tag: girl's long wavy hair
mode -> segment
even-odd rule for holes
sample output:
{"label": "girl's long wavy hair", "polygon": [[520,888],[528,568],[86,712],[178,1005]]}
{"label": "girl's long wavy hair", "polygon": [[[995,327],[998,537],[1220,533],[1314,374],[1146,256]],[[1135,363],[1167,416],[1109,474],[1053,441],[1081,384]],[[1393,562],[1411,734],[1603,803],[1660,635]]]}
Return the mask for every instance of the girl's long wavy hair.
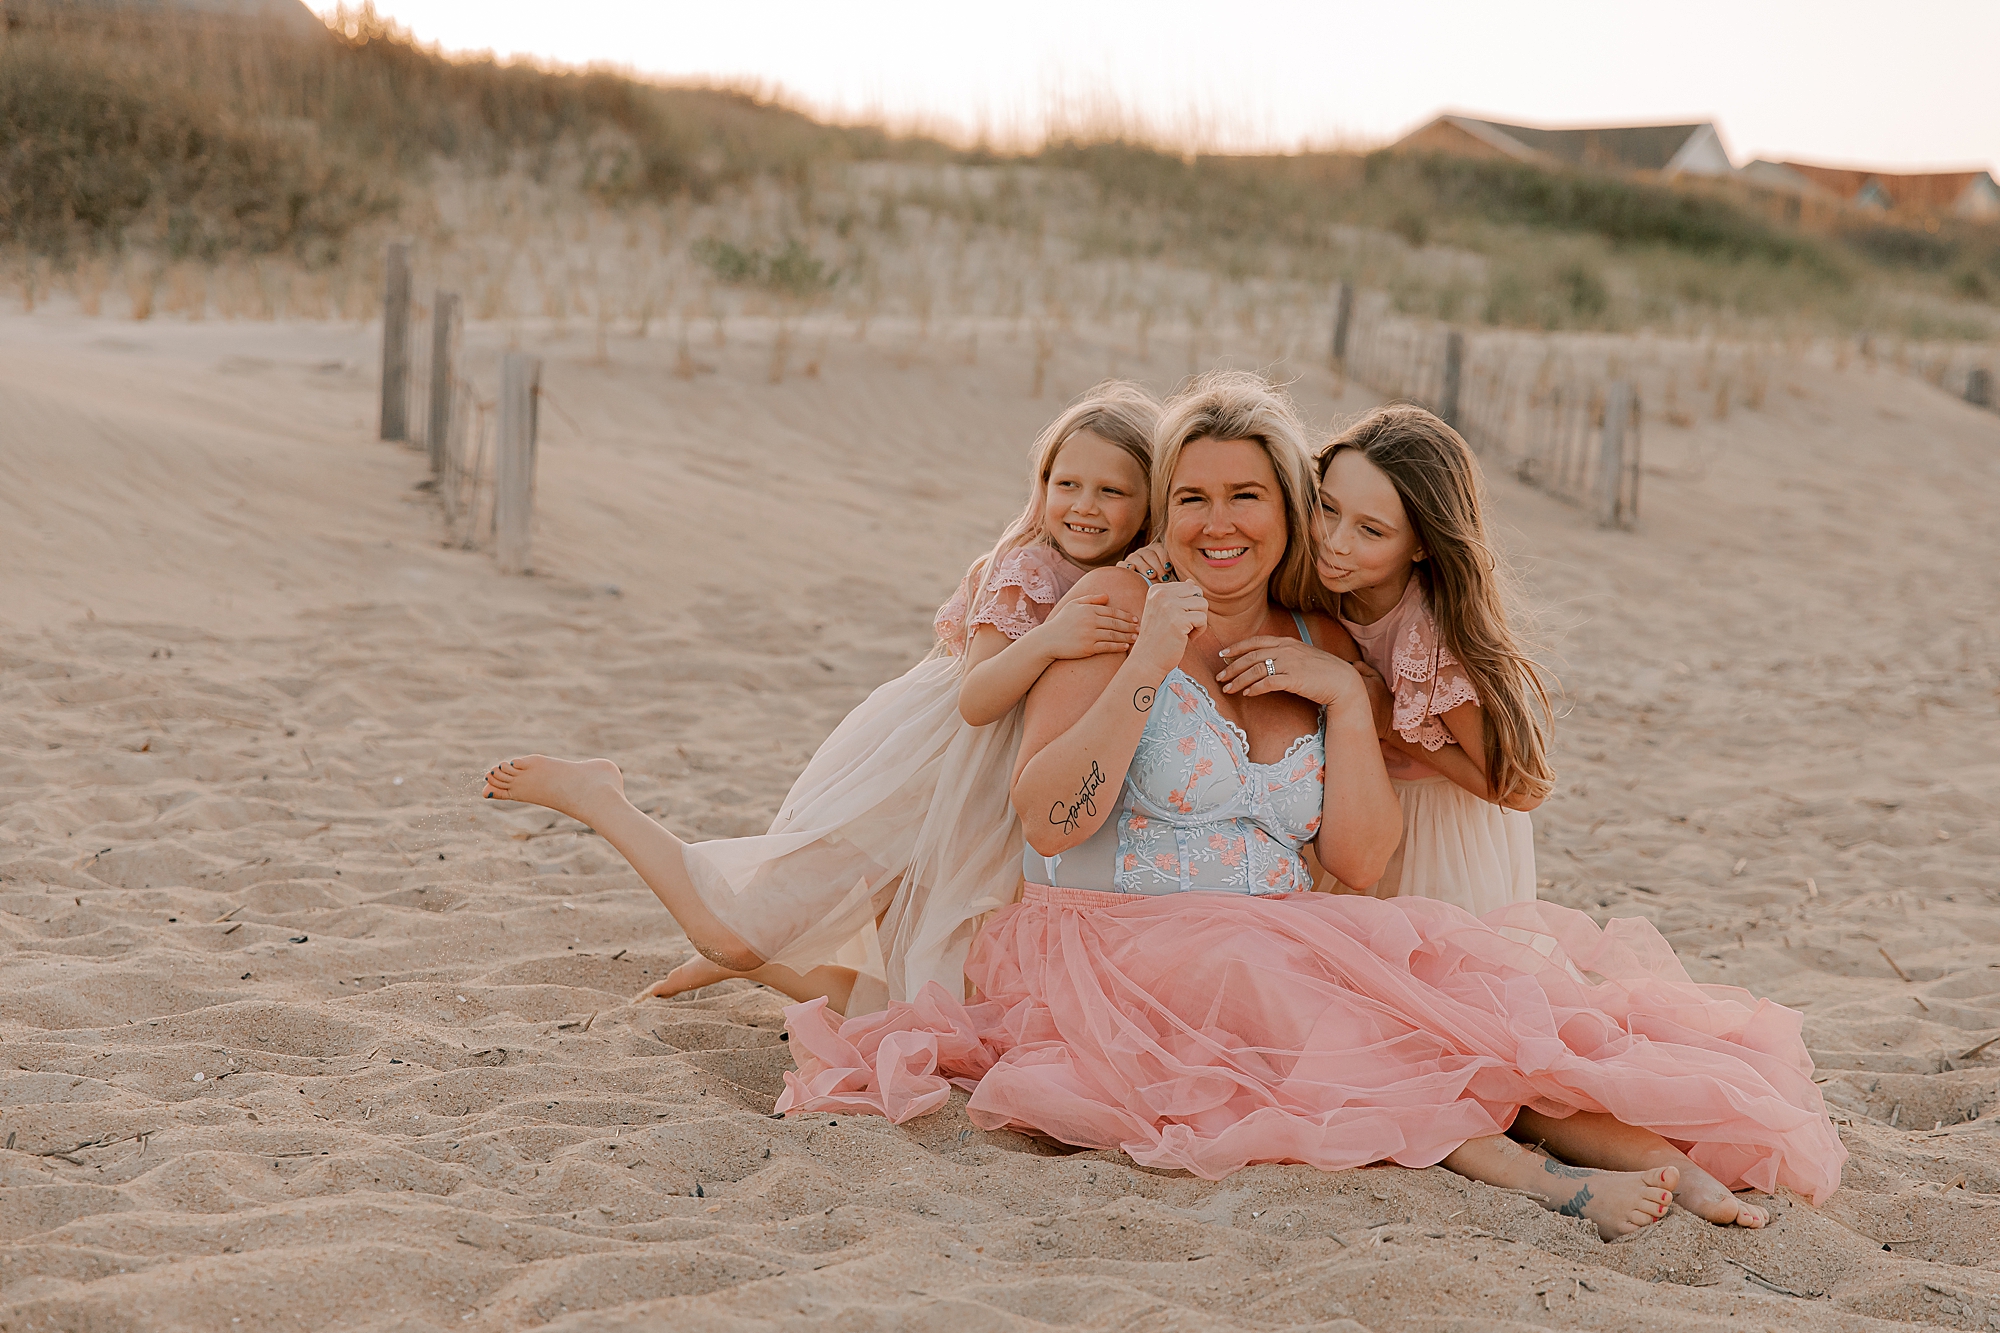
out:
{"label": "girl's long wavy hair", "polygon": [[[1145,476],[1151,477],[1153,439],[1162,406],[1136,382],[1108,379],[1084,393],[1042,431],[1029,451],[1028,498],[1022,513],[1010,523],[992,549],[972,563],[965,578],[968,612],[979,604],[992,572],[1005,553],[1038,542],[1060,550],[1044,522],[1047,485],[1062,447],[1079,433],[1089,433],[1129,454]],[[1144,525],[1122,554],[1128,555],[1151,540]],[[963,656],[961,667],[970,662],[969,652]]]}
{"label": "girl's long wavy hair", "polygon": [[1553,713],[1540,666],[1530,657],[1509,623],[1512,580],[1487,536],[1482,476],[1474,455],[1461,436],[1439,417],[1413,405],[1390,405],[1376,409],[1333,438],[1317,457],[1317,476],[1322,480],[1335,454],[1354,450],[1382,471],[1394,485],[1424,557],[1414,567],[1444,648],[1459,660],[1478,693],[1486,723],[1487,772],[1496,799],[1546,796],[1555,782],[1548,752]]}
{"label": "girl's long wavy hair", "polygon": [[1165,535],[1171,480],[1185,446],[1201,438],[1257,442],[1270,460],[1278,480],[1286,514],[1288,545],[1270,580],[1270,599],[1287,609],[1331,613],[1336,602],[1317,578],[1314,556],[1314,509],[1316,485],[1304,427],[1289,397],[1258,374],[1240,371],[1213,371],[1196,378],[1165,404],[1158,426],[1151,478],[1152,531]]}

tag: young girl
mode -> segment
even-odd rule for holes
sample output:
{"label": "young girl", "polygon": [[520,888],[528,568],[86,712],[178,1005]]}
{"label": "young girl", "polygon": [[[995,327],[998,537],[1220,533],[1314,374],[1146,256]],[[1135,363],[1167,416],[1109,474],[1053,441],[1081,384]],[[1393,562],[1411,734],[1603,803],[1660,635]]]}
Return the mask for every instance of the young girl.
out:
{"label": "young girl", "polygon": [[545,805],[592,826],[624,855],[685,930],[700,954],[637,997],[669,996],[736,976],[754,979],[799,1000],[821,997],[851,1016],[911,997],[930,979],[962,995],[964,956],[982,917],[1016,898],[1021,838],[1009,797],[1011,769],[1020,734],[1019,702],[1051,662],[1129,648],[1137,622],[1102,596],[1079,598],[1050,613],[1086,570],[1115,563],[1146,537],[1151,438],[1160,408],[1142,389],[1110,381],[1090,391],[1044,431],[1031,452],[1029,503],[989,553],[977,560],[935,620],[939,643],[929,658],[872,694],[821,744],[764,836],[686,844],[625,801],[617,767],[604,759],[574,762],[527,755],[489,771],[486,796]]}
{"label": "young girl", "polygon": [[1377,897],[1412,895],[1448,901],[1479,915],[1535,897],[1535,868],[1530,817],[1554,785],[1547,755],[1549,704],[1536,666],[1521,649],[1508,625],[1498,558],[1487,540],[1478,465],[1464,440],[1445,422],[1421,408],[1399,405],[1379,408],[1333,439],[1318,457],[1321,526],[1316,558],[1321,580],[1338,597],[1340,618],[1367,662],[1388,684],[1394,705],[1383,739],[1385,759],[1402,807],[1404,839],[1380,881],[1367,890]]}

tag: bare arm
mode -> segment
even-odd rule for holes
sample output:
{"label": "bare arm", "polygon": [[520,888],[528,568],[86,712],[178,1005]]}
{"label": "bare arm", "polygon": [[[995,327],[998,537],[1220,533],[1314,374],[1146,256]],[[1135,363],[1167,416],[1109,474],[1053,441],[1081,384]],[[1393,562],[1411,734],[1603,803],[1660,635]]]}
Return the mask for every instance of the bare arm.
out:
{"label": "bare arm", "polygon": [[[1228,647],[1224,652],[1232,663],[1218,678],[1227,693],[1251,696],[1274,691],[1287,691],[1322,705],[1327,758],[1321,822],[1312,844],[1319,865],[1345,885],[1363,889],[1379,880],[1402,837],[1401,807],[1387,776],[1377,732],[1377,706],[1361,673],[1344,659],[1312,644],[1275,636],[1259,636]],[[1351,647],[1351,639],[1320,617],[1311,618],[1316,637]]]}
{"label": "bare arm", "polygon": [[1545,798],[1518,793],[1500,801],[1493,795],[1488,767],[1486,730],[1483,709],[1473,702],[1455,706],[1438,715],[1458,743],[1435,752],[1424,752],[1421,746],[1409,747],[1407,751],[1474,795],[1507,808],[1528,811],[1537,808]]}
{"label": "bare arm", "polygon": [[1112,604],[1106,594],[1066,598],[1048,620],[1014,641],[993,625],[978,624],[966,650],[970,664],[959,687],[960,714],[969,725],[984,726],[1005,716],[1054,662],[1127,650],[1136,638],[1137,618]]}
{"label": "bare arm", "polygon": [[1127,655],[1105,654],[1052,664],[1029,692],[1025,727],[1012,790],[1027,842],[1039,854],[1050,857],[1080,845],[1101,827],[1112,811],[1159,685],[1184,656],[1188,636],[1205,622],[1206,605],[1194,584],[1168,584],[1147,591],[1143,578],[1126,570],[1110,569],[1089,574],[1077,589],[1109,594],[1111,605],[1135,614],[1143,610],[1137,641]]}

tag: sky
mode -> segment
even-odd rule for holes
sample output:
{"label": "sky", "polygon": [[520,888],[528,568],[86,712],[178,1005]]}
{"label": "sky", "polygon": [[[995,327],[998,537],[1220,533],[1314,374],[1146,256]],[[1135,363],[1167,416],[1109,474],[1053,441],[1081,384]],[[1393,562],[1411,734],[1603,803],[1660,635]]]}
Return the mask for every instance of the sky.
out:
{"label": "sky", "polygon": [[1691,0],[1637,5],[1625,0],[1239,0],[1233,5],[1175,0],[1006,0],[1005,4],[912,0],[377,0],[377,10],[450,52],[486,51],[570,64],[611,64],[651,77],[755,87],[814,113],[999,142],[1037,139],[1050,121],[1138,122],[1190,146],[1220,151],[1380,145],[1447,109],[1529,124],[1640,123],[1715,119],[1737,164],[1759,157],[1900,169],[2000,166],[2000,0]]}

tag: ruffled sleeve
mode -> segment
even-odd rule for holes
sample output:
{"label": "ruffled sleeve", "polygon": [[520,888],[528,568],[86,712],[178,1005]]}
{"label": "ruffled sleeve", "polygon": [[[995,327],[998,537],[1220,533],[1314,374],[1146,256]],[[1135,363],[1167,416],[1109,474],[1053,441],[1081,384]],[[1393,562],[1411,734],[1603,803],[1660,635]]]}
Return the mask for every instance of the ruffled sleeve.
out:
{"label": "ruffled sleeve", "polygon": [[1015,640],[1046,621],[1055,604],[1072,588],[1083,572],[1047,546],[1034,544],[1003,553],[972,606],[973,573],[969,573],[951,599],[939,610],[935,623],[939,639],[953,655],[960,654],[979,625],[990,624]]}
{"label": "ruffled sleeve", "polygon": [[1390,684],[1393,696],[1392,725],[1404,741],[1418,744],[1433,752],[1457,742],[1438,716],[1464,703],[1480,704],[1478,694],[1459,660],[1441,642],[1434,622],[1426,607],[1420,610],[1402,632],[1393,652]]}

